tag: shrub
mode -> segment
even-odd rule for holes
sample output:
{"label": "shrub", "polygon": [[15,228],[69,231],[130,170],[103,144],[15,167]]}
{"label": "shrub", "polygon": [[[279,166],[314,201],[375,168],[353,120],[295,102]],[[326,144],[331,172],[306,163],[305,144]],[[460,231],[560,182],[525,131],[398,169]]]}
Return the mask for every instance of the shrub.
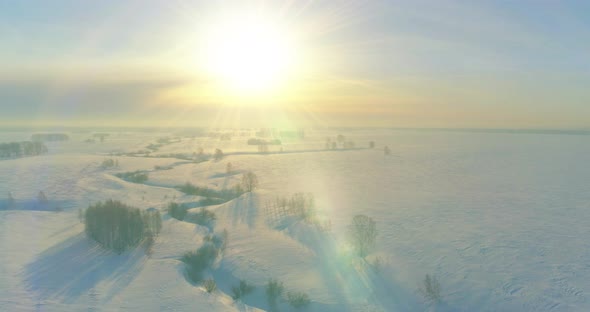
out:
{"label": "shrub", "polygon": [[114,175],[124,180],[135,183],[143,183],[147,181],[148,179],[148,174],[140,171],[138,170],[139,171],[120,173]]}
{"label": "shrub", "polygon": [[251,293],[255,288],[256,287],[248,283],[244,280],[240,280],[239,284],[235,286],[232,287],[232,297],[234,300],[238,300],[247,295]]}
{"label": "shrub", "polygon": [[217,161],[221,160],[224,156],[224,155],[221,149],[216,149],[214,153],[214,156],[213,156],[216,161]]}
{"label": "shrub", "polygon": [[174,202],[172,202],[168,204],[167,210],[170,216],[178,220],[183,221],[187,213],[187,209],[184,206]]}
{"label": "shrub", "polygon": [[217,287],[216,283],[214,279],[210,278],[203,281],[203,285],[205,289],[208,293],[210,293],[214,292],[217,288]]}
{"label": "shrub", "polygon": [[376,241],[376,237],[378,232],[376,226],[376,222],[371,218],[365,215],[357,215],[353,217],[352,225],[351,223],[348,230],[349,240],[352,245],[360,257],[364,258],[368,253],[374,246]]}
{"label": "shrub", "polygon": [[231,174],[233,171],[233,167],[231,162],[228,162],[226,166],[226,172],[227,174]]}
{"label": "shrub", "polygon": [[241,186],[237,185],[230,189],[226,189],[218,190],[210,189],[206,187],[201,187],[194,185],[189,182],[184,183],[186,184],[177,187],[180,191],[186,194],[190,195],[194,195],[206,197],[205,199],[201,200],[200,204],[205,205],[220,204],[235,198],[239,197],[243,192]]}
{"label": "shrub", "polygon": [[29,140],[24,142],[0,143],[0,158],[9,158],[16,157],[31,156],[40,155],[48,152],[47,148],[42,142],[38,141],[30,142]]}
{"label": "shrub", "polygon": [[424,297],[428,301],[435,302],[433,303],[439,302],[442,298],[441,293],[441,289],[440,284],[435,276],[433,275],[426,274],[425,278],[423,282],[423,286],[418,290]]}
{"label": "shrub", "polygon": [[283,283],[273,279],[270,279],[267,284],[266,287],[266,293],[269,304],[270,308],[271,306],[271,311],[277,310],[277,299],[281,297],[283,293],[284,289]]}
{"label": "shrub", "polygon": [[251,171],[247,171],[249,172],[244,173],[242,179],[242,185],[243,189],[247,192],[252,192],[258,185],[258,179],[256,175]]}
{"label": "shrub", "polygon": [[137,208],[128,206],[118,201],[109,200],[104,203],[100,202],[87,208],[84,215],[85,227],[85,231],[88,237],[94,240],[104,247],[120,253],[129,248],[137,246],[143,239],[149,236],[154,237],[159,233],[161,221],[156,219],[160,218],[159,213],[143,213]]}
{"label": "shrub", "polygon": [[103,160],[103,161],[100,166],[101,168],[105,169],[109,168],[118,167],[118,161],[111,158]]}
{"label": "shrub", "polygon": [[210,244],[204,244],[195,252],[187,252],[181,257],[181,261],[185,263],[187,266],[186,270],[187,276],[193,283],[199,282],[202,278],[202,274],[204,270],[205,270],[213,264],[219,253],[218,249],[214,245]]}
{"label": "shrub", "polygon": [[202,207],[199,212],[195,214],[193,219],[195,223],[199,224],[200,225],[210,227],[212,223],[212,222],[216,220],[216,216],[214,212],[208,210],[204,207]]}
{"label": "shrub", "polygon": [[307,294],[306,294],[302,292],[289,292],[287,295],[287,300],[289,304],[293,307],[297,309],[302,309],[306,307],[310,304],[310,300]]}

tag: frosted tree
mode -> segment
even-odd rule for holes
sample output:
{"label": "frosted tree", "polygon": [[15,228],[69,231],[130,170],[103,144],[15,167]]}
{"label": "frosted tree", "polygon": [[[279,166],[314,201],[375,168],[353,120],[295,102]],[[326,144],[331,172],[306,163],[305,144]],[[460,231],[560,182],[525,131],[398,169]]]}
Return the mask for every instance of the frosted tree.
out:
{"label": "frosted tree", "polygon": [[251,171],[247,171],[249,172],[244,173],[242,179],[242,185],[243,189],[247,192],[250,192],[254,190],[258,185],[258,179],[256,175]]}
{"label": "frosted tree", "polygon": [[47,204],[48,202],[48,200],[46,196],[43,191],[40,191],[37,197],[38,202],[42,204]]}
{"label": "frosted tree", "polygon": [[348,229],[349,241],[357,253],[360,257],[365,258],[368,254],[370,250],[374,248],[376,242],[376,238],[378,233],[375,221],[371,218],[365,215],[355,215]]}

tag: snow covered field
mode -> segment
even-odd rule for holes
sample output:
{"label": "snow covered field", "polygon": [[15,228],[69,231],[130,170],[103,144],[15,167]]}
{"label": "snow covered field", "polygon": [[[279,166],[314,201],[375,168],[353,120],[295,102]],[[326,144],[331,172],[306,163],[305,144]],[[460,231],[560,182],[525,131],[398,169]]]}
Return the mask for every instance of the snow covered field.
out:
{"label": "snow covered field", "polygon": [[[102,143],[84,143],[89,133],[70,133],[70,142],[48,142],[48,155],[0,161],[0,201],[7,200],[9,191],[15,199],[14,209],[0,210],[0,311],[246,311],[269,310],[263,287],[271,277],[283,282],[287,291],[306,292],[312,301],[306,311],[590,311],[590,165],[590,135],[578,135],[391,130],[308,130],[304,139],[284,140],[282,146],[270,146],[268,154],[258,154],[257,147],[245,144],[248,137],[235,137],[230,141],[201,137],[181,137],[178,142],[162,145],[152,156],[195,152],[201,146],[207,154],[220,147],[226,155],[221,161],[193,162],[176,158],[109,156],[134,152],[172,133],[114,132]],[[218,190],[235,185],[247,169],[257,174],[260,184],[256,190],[228,202],[209,207],[217,216],[213,232],[229,231],[228,247],[209,273],[217,283],[218,291],[208,295],[202,286],[190,284],[184,276],[184,264],[179,260],[184,252],[197,250],[209,228],[171,218],[164,211],[170,201],[196,206],[200,196],[186,195],[174,187],[188,182]],[[78,220],[78,210],[96,202],[112,198],[143,209],[154,207],[163,213],[163,228],[149,257],[141,248],[118,255],[105,251],[84,236],[84,225]],[[266,208],[269,201],[298,192],[313,193],[319,215],[332,222],[331,231],[323,232],[300,220],[278,226]],[[363,262],[351,255],[345,240],[347,226],[358,213],[375,218],[379,232],[376,249]],[[417,291],[426,274],[434,274],[441,283],[443,299],[438,305],[428,305]],[[357,149],[325,151],[325,139],[341,133],[356,143]],[[238,303],[231,298],[231,287],[243,278],[258,288]],[[115,173],[144,170],[150,178],[142,184],[123,181]],[[61,211],[42,211],[30,209],[40,190],[46,194],[50,207],[59,207]],[[0,142],[28,140],[30,132],[1,132]],[[101,162],[110,157],[118,160],[119,168],[101,168]],[[383,262],[379,271],[369,264],[379,258]],[[393,155],[384,156],[383,147],[388,145]],[[231,162],[234,172],[226,174],[226,163]],[[376,141],[376,149],[367,149],[369,141]],[[280,311],[293,309],[282,301]],[[172,168],[156,171],[155,166]]]}

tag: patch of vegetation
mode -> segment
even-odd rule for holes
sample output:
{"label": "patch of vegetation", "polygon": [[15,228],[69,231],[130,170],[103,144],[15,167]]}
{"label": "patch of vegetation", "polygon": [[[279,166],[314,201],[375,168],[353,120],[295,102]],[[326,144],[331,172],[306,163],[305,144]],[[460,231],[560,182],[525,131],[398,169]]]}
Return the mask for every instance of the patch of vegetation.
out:
{"label": "patch of vegetation", "polygon": [[119,173],[118,173],[114,175],[124,180],[135,183],[143,183],[147,181],[148,179],[148,174],[144,172],[138,170],[138,171]]}
{"label": "patch of vegetation", "polygon": [[47,153],[48,151],[47,147],[43,143],[39,141],[34,141],[32,142],[28,141],[20,142],[0,143],[0,158],[15,158],[27,156],[35,156]]}
{"label": "patch of vegetation", "polygon": [[304,220],[308,221],[312,221],[316,214],[315,203],[314,197],[312,193],[294,193],[290,198],[286,197],[276,197],[274,205],[275,209],[278,209],[278,213],[284,216],[289,215],[295,216]]}
{"label": "patch of vegetation", "polygon": [[256,188],[257,188],[259,183],[258,180],[257,176],[251,171],[247,171],[249,172],[244,173],[241,181],[242,187],[246,192],[251,192]]}
{"label": "patch of vegetation", "polygon": [[296,309],[301,309],[305,308],[310,304],[310,300],[307,294],[302,292],[289,292],[287,295],[287,301],[290,305]]}
{"label": "patch of vegetation", "polygon": [[219,254],[219,250],[212,244],[207,243],[200,247],[197,251],[193,252],[187,252],[181,257],[181,261],[186,264],[186,273],[187,277],[191,282],[196,283],[202,280],[203,276],[203,272],[213,264]]}
{"label": "patch of vegetation", "polygon": [[119,201],[108,200],[105,202],[100,202],[87,208],[84,214],[85,231],[88,237],[94,240],[104,247],[119,253],[138,245],[147,237],[155,237],[159,234],[161,227],[161,217],[158,211],[152,212],[142,212],[140,209],[129,206]]}
{"label": "patch of vegetation", "polygon": [[[229,189],[216,190],[205,187],[199,187],[188,182],[183,185],[177,187],[177,189],[186,194],[206,197],[202,203],[205,204],[212,201],[212,204],[219,204],[230,200],[238,197],[244,193],[242,189],[239,185],[233,188]],[[216,200],[224,200],[220,202]]]}
{"label": "patch of vegetation", "polygon": [[204,207],[202,207],[199,212],[195,214],[193,218],[194,222],[198,224],[203,226],[210,227],[212,226],[212,222],[216,220],[216,216],[214,212],[208,210]]}
{"label": "patch of vegetation", "polygon": [[203,286],[208,293],[210,293],[214,292],[217,288],[217,287],[216,283],[214,279],[210,278],[203,281]]}
{"label": "patch of vegetation", "polygon": [[371,218],[365,215],[357,215],[354,216],[351,224],[348,229],[348,237],[349,241],[359,256],[363,258],[367,256],[369,252],[375,245],[378,232],[376,226],[376,222]]}
{"label": "patch of vegetation", "polygon": [[220,149],[215,149],[214,155],[213,156],[216,161],[218,161],[222,159],[223,159],[224,155],[222,150]]}
{"label": "patch of vegetation", "polygon": [[426,274],[423,284],[419,291],[427,301],[434,303],[440,302],[442,298],[441,293],[441,287],[439,282],[437,278],[433,275]]}
{"label": "patch of vegetation", "polygon": [[172,202],[168,204],[167,210],[170,216],[178,220],[183,221],[187,213],[187,210],[185,206],[184,208],[184,205],[173,202]]}
{"label": "patch of vegetation", "polygon": [[278,309],[277,305],[277,301],[282,295],[284,291],[284,288],[283,283],[278,281],[274,279],[270,279],[267,284],[265,289],[269,305],[271,309],[271,311],[277,311]]}
{"label": "patch of vegetation", "polygon": [[110,158],[108,159],[104,159],[101,164],[100,167],[104,169],[110,168],[114,168],[119,166],[118,160]]}
{"label": "patch of vegetation", "polygon": [[232,298],[237,301],[238,300],[254,291],[255,287],[255,286],[248,283],[244,280],[240,280],[239,284],[235,286],[232,287]]}

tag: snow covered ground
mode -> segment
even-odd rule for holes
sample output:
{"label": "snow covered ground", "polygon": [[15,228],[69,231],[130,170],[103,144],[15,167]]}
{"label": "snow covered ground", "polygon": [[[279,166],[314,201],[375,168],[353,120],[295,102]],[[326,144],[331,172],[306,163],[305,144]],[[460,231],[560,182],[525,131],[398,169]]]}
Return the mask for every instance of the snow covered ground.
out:
{"label": "snow covered ground", "polygon": [[[269,310],[263,288],[270,277],[282,281],[287,291],[306,292],[312,301],[307,311],[590,311],[590,165],[590,135],[577,135],[390,130],[308,130],[304,139],[283,140],[283,146],[271,146],[268,154],[258,154],[257,147],[245,144],[248,137],[233,137],[230,141],[201,137],[180,137],[178,142],[162,145],[152,156],[185,153],[190,156],[201,146],[207,154],[220,147],[226,155],[223,160],[195,163],[175,158],[111,156],[138,151],[162,137],[174,137],[175,133],[114,132],[102,143],[85,143],[92,133],[70,133],[70,142],[48,142],[48,155],[0,161],[0,203],[7,201],[9,191],[16,202],[11,209],[0,209],[0,311],[186,311],[246,311]],[[187,182],[220,190],[238,184],[247,169],[257,174],[260,183],[258,189],[228,202],[207,208],[218,215],[212,232],[229,231],[228,247],[208,274],[217,281],[218,291],[212,294],[184,278],[183,252],[197,250],[210,229],[191,223],[172,219],[164,211],[171,200],[195,206],[201,197],[186,195],[173,187]],[[153,207],[162,211],[165,224],[149,257],[142,248],[119,255],[103,250],[84,236],[84,225],[78,220],[78,209],[111,198],[145,209]],[[278,225],[266,207],[269,201],[298,192],[313,193],[319,215],[331,221],[331,231],[321,231],[306,222],[294,220]],[[379,232],[377,246],[364,262],[352,256],[345,240],[347,226],[355,214],[365,214],[376,220]],[[417,291],[425,274],[434,274],[441,283],[443,299],[438,305],[429,305]],[[326,136],[334,139],[339,132],[356,143],[357,149],[325,151]],[[239,302],[232,301],[230,288],[243,278],[258,288]],[[149,180],[143,184],[130,183],[114,176],[118,173],[139,170],[149,173]],[[30,132],[2,132],[0,142],[28,140]],[[46,194],[51,209],[35,209],[38,192]],[[118,168],[101,168],[102,161],[108,158],[118,159]],[[382,263],[379,271],[369,264],[379,257]],[[385,157],[382,147],[389,146],[393,155]],[[226,163],[231,162],[234,172],[226,174]],[[282,301],[280,311],[290,311],[290,307]],[[369,140],[376,142],[376,149],[367,149]]]}

